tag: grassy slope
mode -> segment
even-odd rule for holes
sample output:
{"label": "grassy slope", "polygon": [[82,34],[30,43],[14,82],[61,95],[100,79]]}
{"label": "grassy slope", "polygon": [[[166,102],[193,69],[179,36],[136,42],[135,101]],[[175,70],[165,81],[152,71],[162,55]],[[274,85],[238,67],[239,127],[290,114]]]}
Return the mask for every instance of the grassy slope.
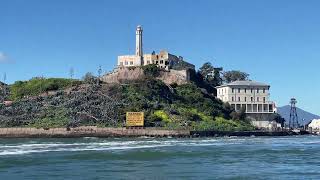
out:
{"label": "grassy slope", "polygon": [[[145,124],[149,127],[161,127],[169,129],[222,130],[223,131],[246,130],[250,130],[254,128],[244,119],[237,119],[231,120],[231,115],[234,113],[230,107],[206,93],[196,85],[192,83],[173,87],[173,90],[168,88],[163,82],[150,78],[139,81],[132,82],[126,85],[104,85],[100,86],[90,85],[90,94],[82,89],[75,90],[71,93],[61,92],[55,95],[42,98],[33,99],[23,98],[29,96],[35,96],[48,91],[55,91],[60,90],[81,84],[82,82],[67,79],[51,78],[50,79],[38,78],[23,82],[19,81],[11,86],[11,98],[16,101],[11,108],[2,106],[0,108],[0,117],[5,120],[0,120],[0,126],[25,126],[50,128],[51,127],[65,127],[71,124],[76,119],[79,125],[122,126],[125,120],[125,111],[145,111]],[[109,108],[111,103],[106,103],[110,97],[115,99],[119,104],[111,108],[111,112],[105,110]],[[77,116],[80,111],[82,116]],[[107,95],[103,99],[102,95]]]}

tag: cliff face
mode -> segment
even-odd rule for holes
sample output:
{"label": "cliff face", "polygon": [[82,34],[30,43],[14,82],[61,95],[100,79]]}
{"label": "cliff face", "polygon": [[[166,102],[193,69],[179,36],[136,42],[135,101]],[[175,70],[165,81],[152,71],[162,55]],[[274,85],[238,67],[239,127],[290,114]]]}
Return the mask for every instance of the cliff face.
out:
{"label": "cliff face", "polygon": [[118,69],[110,73],[106,74],[103,76],[101,78],[102,81],[108,83],[114,83],[118,84],[119,83],[123,83],[127,81],[137,80],[140,79],[144,78],[144,73],[142,69],[140,68],[132,68],[134,69],[126,68],[120,68],[122,69]]}
{"label": "cliff face", "polygon": [[160,72],[160,76],[156,79],[162,80],[165,84],[172,84],[177,83],[175,84],[181,85],[186,83],[190,81],[190,76],[188,70],[171,70],[169,71],[164,71]]}
{"label": "cliff face", "polygon": [[[146,77],[145,76],[143,69],[139,67],[134,67],[136,68],[120,68],[116,70],[101,77],[101,81],[108,83],[124,83],[128,81],[136,80],[140,80]],[[175,84],[181,85],[186,83],[189,82],[190,78],[190,72],[187,70],[173,70],[167,71],[161,70],[159,76],[155,78],[158,79],[162,81],[166,84],[172,84],[177,83]]]}

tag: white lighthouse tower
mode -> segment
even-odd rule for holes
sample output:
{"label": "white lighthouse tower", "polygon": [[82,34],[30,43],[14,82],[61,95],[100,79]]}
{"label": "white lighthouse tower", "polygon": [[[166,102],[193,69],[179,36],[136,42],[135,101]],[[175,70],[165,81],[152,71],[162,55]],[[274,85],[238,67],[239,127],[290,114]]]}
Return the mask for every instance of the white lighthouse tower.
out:
{"label": "white lighthouse tower", "polygon": [[141,57],[143,56],[142,41],[142,33],[143,31],[141,26],[139,24],[136,29],[136,55]]}

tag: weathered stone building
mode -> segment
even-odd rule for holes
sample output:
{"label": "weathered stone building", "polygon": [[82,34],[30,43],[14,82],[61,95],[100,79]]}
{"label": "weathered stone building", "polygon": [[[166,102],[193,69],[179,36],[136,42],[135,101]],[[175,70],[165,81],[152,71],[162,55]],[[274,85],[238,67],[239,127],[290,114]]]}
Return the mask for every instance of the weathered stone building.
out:
{"label": "weathered stone building", "polygon": [[155,64],[159,66],[160,68],[168,70],[171,69],[182,69],[195,69],[195,66],[185,61],[182,56],[178,56],[171,54],[166,51],[162,50],[157,55],[154,51],[150,54],[143,54],[143,50],[142,41],[143,31],[141,26],[138,26],[136,30],[136,50],[135,55],[124,55],[118,56],[118,61],[117,66],[120,67],[124,67],[141,66],[151,64]]}
{"label": "weathered stone building", "polygon": [[177,83],[178,84],[184,84],[190,80],[190,73],[195,70],[195,66],[185,61],[182,56],[178,56],[171,54],[166,51],[162,50],[157,55],[154,51],[150,54],[143,54],[143,30],[141,26],[137,26],[136,31],[136,47],[134,55],[124,55],[118,56],[117,65],[113,71],[106,74],[102,76],[101,80],[108,83],[119,83],[128,80],[133,80],[138,79],[143,77],[143,70],[139,67],[151,64],[155,64],[162,69],[158,78],[167,84]]}

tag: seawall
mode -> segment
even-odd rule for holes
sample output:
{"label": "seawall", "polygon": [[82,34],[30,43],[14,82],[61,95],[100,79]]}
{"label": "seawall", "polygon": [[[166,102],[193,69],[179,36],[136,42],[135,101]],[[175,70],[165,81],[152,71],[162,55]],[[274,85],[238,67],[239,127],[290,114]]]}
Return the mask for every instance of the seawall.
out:
{"label": "seawall", "polygon": [[212,137],[231,136],[285,136],[300,135],[304,135],[311,134],[307,131],[302,131],[298,132],[290,131],[236,131],[232,132],[226,131],[228,132],[218,131],[190,131],[190,136],[195,137]]}
{"label": "seawall", "polygon": [[143,136],[154,137],[169,137],[167,136],[176,137],[211,137],[234,136],[281,136],[300,135],[311,134],[306,131],[297,132],[289,131],[277,131],[273,132],[265,131],[246,131],[232,132],[210,131],[200,131],[178,130],[163,130],[154,128],[138,129],[114,128],[100,128],[93,126],[83,126],[85,127],[69,128],[71,129],[61,128],[42,129],[32,128],[0,128],[0,138],[66,138],[89,137],[139,137]]}
{"label": "seawall", "polygon": [[0,138],[57,138],[62,137],[60,138],[91,137],[137,137],[141,136],[160,137],[172,136],[173,137],[190,137],[190,131],[186,130],[162,130],[150,128],[151,129],[137,129],[115,128],[102,128],[87,126],[85,127],[80,127],[67,129],[65,128],[52,128],[48,129],[26,128],[0,128]]}

